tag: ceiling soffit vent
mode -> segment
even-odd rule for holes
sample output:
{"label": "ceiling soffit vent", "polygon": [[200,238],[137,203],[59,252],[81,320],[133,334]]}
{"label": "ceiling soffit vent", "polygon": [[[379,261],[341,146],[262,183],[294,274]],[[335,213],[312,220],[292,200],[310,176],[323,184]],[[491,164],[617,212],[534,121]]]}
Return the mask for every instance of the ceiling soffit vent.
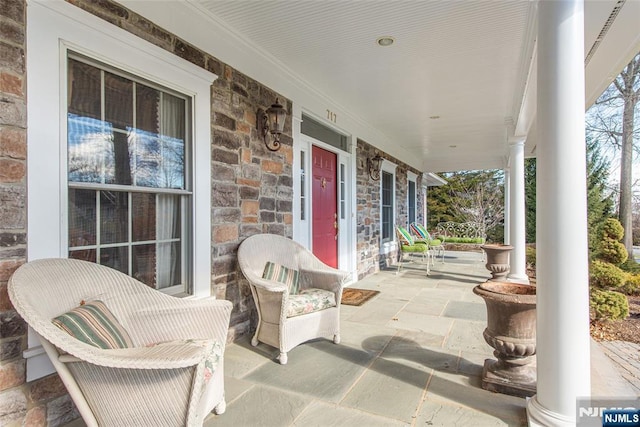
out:
{"label": "ceiling soffit vent", "polygon": [[588,53],[585,59],[585,67],[587,66],[590,60],[593,56],[597,50],[600,44],[609,30],[616,18],[624,4],[627,0],[618,0],[612,11]]}

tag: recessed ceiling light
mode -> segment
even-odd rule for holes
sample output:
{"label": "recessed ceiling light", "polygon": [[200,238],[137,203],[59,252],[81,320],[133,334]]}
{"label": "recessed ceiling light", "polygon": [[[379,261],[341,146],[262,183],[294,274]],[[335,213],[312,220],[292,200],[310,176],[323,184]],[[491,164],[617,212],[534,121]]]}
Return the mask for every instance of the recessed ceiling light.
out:
{"label": "recessed ceiling light", "polygon": [[430,116],[429,118],[434,120],[439,119],[440,119],[440,116],[438,115],[432,115],[434,116]]}
{"label": "recessed ceiling light", "polygon": [[389,36],[381,36],[383,37],[379,37],[376,41],[377,44],[383,47],[390,46],[393,44],[394,44],[395,40],[393,37]]}

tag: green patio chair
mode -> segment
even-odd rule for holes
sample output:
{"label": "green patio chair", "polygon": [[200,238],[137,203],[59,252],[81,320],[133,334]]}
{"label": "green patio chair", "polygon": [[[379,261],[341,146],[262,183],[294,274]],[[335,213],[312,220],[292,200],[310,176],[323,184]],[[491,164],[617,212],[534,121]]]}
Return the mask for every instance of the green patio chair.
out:
{"label": "green patio chair", "polygon": [[416,222],[410,223],[410,229],[415,236],[417,242],[423,242],[428,243],[429,247],[433,254],[432,261],[440,255],[442,263],[444,263],[445,249],[443,243],[440,239],[434,239],[423,225]]}
{"label": "green patio chair", "polygon": [[399,252],[400,256],[398,268],[396,274],[399,274],[402,269],[404,262],[404,254],[417,254],[421,256],[424,262],[426,260],[427,272],[428,276],[430,273],[430,264],[429,260],[432,254],[429,250],[429,245],[425,242],[416,242],[410,234],[404,227],[396,226],[396,234],[398,238],[399,246]]}

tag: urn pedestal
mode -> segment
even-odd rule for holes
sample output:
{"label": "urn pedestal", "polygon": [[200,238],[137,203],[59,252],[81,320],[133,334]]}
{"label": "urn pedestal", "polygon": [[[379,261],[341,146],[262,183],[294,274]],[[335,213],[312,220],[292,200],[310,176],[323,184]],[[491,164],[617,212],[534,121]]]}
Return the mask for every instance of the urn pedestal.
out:
{"label": "urn pedestal", "polygon": [[494,355],[498,360],[489,359],[485,360],[482,378],[482,388],[492,391],[522,397],[526,397],[534,395],[536,391],[536,365],[535,361],[536,345],[536,286],[502,282],[488,281],[475,287],[473,291],[484,299],[487,310],[487,326],[483,333],[485,341],[495,350]]}
{"label": "urn pedestal", "polygon": [[491,281],[502,281],[506,279],[506,277],[510,270],[509,257],[513,246],[509,245],[493,244],[481,245],[481,248],[486,252],[486,262],[485,267],[491,272],[492,276]]}

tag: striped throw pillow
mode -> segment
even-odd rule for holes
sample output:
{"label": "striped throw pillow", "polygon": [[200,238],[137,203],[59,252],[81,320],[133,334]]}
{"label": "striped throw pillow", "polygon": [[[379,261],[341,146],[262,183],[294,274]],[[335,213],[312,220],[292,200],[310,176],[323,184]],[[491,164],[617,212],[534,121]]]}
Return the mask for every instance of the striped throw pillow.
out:
{"label": "striped throw pillow", "polygon": [[398,231],[398,236],[401,242],[401,244],[410,246],[414,245],[414,241],[410,234],[409,233],[405,228],[399,226],[397,227]]}
{"label": "striped throw pillow", "polygon": [[416,223],[412,223],[410,226],[411,230],[414,234],[422,239],[431,240],[430,236],[426,229],[421,225]]}
{"label": "striped throw pillow", "polygon": [[262,276],[264,279],[271,280],[287,285],[290,294],[293,295],[298,294],[299,288],[299,271],[297,270],[288,268],[272,262],[267,262]]}
{"label": "striped throw pillow", "polygon": [[80,306],[68,312],[54,318],[52,321],[55,325],[75,338],[83,342],[93,346],[105,349],[112,349],[133,347],[132,341],[129,335],[102,301],[96,300]]}

